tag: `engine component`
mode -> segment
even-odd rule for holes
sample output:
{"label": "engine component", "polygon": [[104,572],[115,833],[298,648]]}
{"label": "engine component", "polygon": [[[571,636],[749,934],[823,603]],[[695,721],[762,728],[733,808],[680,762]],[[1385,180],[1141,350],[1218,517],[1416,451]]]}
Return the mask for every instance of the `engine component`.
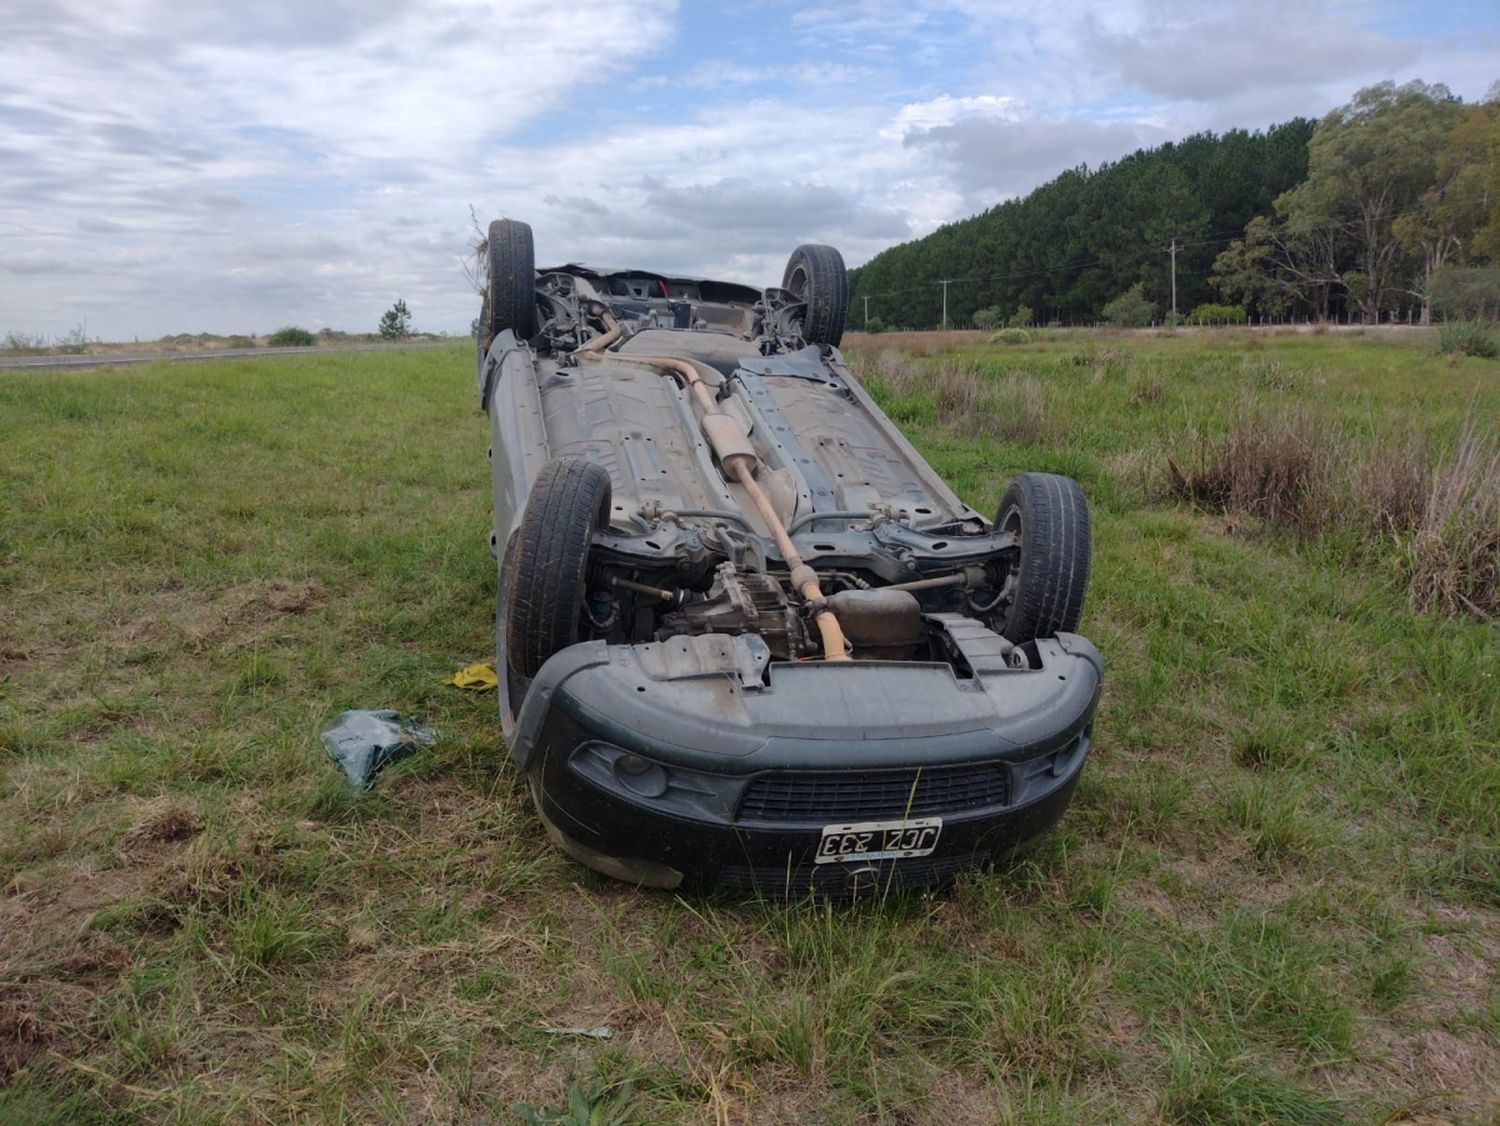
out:
{"label": "engine component", "polygon": [[829,596],[828,603],[838,619],[846,636],[862,658],[910,660],[924,640],[921,606],[915,596],[905,591],[886,589],[847,589]]}
{"label": "engine component", "polygon": [[730,562],[718,567],[713,585],[701,601],[689,602],[662,617],[655,635],[660,642],[681,634],[696,635],[710,633],[737,634],[758,633],[777,659],[788,660],[801,656],[811,648],[804,625],[789,605],[784,591],[776,580],[763,573],[741,573]]}

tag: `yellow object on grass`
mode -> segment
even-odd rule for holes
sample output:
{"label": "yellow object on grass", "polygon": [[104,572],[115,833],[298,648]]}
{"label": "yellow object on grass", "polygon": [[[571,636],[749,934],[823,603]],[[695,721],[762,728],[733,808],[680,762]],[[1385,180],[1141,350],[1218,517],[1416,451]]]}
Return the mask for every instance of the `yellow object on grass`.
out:
{"label": "yellow object on grass", "polygon": [[470,665],[457,672],[444,682],[460,688],[475,691],[485,691],[497,688],[497,678],[493,663],[483,662]]}

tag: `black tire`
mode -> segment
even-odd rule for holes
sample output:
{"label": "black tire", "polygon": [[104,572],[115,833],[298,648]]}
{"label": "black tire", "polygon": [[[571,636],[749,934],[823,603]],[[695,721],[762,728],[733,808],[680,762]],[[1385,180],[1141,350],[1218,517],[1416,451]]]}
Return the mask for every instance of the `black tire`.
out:
{"label": "black tire", "polygon": [[487,325],[491,338],[507,328],[524,341],[536,333],[536,283],[533,236],[529,224],[515,220],[502,219],[491,222],[488,229]]}
{"label": "black tire", "polygon": [[1012,480],[1001,499],[995,522],[997,529],[1016,534],[1020,542],[1019,561],[1008,606],[1004,606],[998,632],[1016,644],[1075,630],[1081,617],[1089,575],[1091,552],[1091,525],[1086,499],[1079,484],[1069,477],[1035,472],[1022,474]]}
{"label": "black tire", "polygon": [[806,244],[793,251],[785,271],[782,286],[806,303],[803,326],[803,337],[809,344],[838,346],[844,333],[849,293],[846,269],[840,252],[830,245]]}
{"label": "black tire", "polygon": [[505,607],[506,655],[509,670],[518,677],[533,677],[551,655],[577,641],[585,594],[588,554],[594,533],[608,523],[611,501],[611,478],[603,466],[580,457],[562,457],[546,464],[534,482],[519,525],[514,556],[500,581],[507,585],[501,604]]}

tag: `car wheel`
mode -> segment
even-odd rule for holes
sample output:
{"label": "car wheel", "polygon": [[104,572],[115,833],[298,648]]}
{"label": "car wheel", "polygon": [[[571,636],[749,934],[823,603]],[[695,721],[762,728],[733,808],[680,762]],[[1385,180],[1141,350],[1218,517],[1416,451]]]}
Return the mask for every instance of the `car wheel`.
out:
{"label": "car wheel", "polygon": [[488,229],[487,324],[491,338],[507,328],[524,341],[536,333],[536,283],[533,236],[529,224],[515,220],[502,219],[491,222]]}
{"label": "car wheel", "polygon": [[544,465],[531,488],[517,533],[515,549],[506,574],[501,575],[506,657],[510,673],[520,677],[533,677],[551,655],[577,642],[585,592],[588,554],[594,532],[607,525],[611,501],[611,478],[603,466],[580,457],[563,457]]}
{"label": "car wheel", "polygon": [[797,248],[791,256],[785,271],[782,287],[807,304],[803,325],[803,336],[807,343],[838,346],[844,332],[848,299],[848,285],[846,269],[840,252],[832,246],[807,244]]}
{"label": "car wheel", "polygon": [[1042,473],[1024,473],[1014,478],[1001,498],[995,522],[998,529],[1015,535],[1019,541],[1019,561],[1007,581],[1008,602],[1002,602],[999,632],[1016,644],[1075,630],[1081,616],[1090,569],[1091,531],[1087,503],[1079,483],[1068,477]]}

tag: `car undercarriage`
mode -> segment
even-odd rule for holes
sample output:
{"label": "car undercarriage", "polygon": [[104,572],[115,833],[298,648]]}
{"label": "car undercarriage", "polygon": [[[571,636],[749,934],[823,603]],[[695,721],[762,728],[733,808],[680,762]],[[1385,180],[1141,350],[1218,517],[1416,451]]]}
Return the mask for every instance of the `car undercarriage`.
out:
{"label": "car undercarriage", "polygon": [[[814,886],[837,891],[873,879],[934,881],[933,864],[965,819],[994,845],[967,853],[971,865],[1019,848],[1025,764],[1067,753],[1064,805],[1087,749],[1101,666],[1096,650],[1074,633],[1089,573],[1089,515],[1076,482],[1040,473],[1014,479],[993,522],[964,504],[925,462],[854,377],[838,349],[848,288],[836,250],[810,244],[793,253],[781,286],[764,289],[637,270],[532,267],[530,228],[506,219],[493,225],[477,375],[481,402],[490,416],[495,555],[499,564],[497,651],[503,726],[554,839],[594,868],[643,884],[722,883],[734,867],[787,872],[784,894]],[[771,774],[825,773],[768,834],[750,827],[764,808],[746,799]],[[946,809],[929,793],[937,778],[968,767],[1000,777]],[[884,805],[823,801],[863,773],[892,784]],[[777,742],[801,745],[801,756],[774,768]],[[937,802],[931,818],[908,817],[917,800]],[[674,811],[674,788],[699,795]]]}

